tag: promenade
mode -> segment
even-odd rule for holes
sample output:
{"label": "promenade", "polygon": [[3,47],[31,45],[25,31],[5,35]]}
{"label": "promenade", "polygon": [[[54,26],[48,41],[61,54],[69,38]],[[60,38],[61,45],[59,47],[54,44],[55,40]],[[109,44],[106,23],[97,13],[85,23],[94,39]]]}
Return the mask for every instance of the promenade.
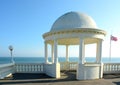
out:
{"label": "promenade", "polygon": [[12,78],[8,78],[1,80],[0,81],[0,85],[120,85],[120,74],[112,75],[114,74],[107,75],[103,75],[105,76],[101,79],[89,80],[79,81],[75,79],[76,77],[75,72],[62,72],[61,74],[61,78],[59,79],[52,78],[44,74],[26,74],[28,73],[22,74],[23,73],[19,74],[14,74]]}

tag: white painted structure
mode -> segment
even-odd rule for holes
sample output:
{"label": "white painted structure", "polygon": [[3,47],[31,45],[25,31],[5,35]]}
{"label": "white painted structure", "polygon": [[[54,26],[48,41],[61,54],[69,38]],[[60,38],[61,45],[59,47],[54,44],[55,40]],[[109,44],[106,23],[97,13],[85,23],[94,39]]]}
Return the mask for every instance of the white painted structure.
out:
{"label": "white painted structure", "polygon": [[[105,64],[104,67],[101,61],[102,49],[102,42],[106,34],[107,33],[103,30],[97,28],[96,24],[93,19],[89,16],[88,15],[77,12],[68,12],[57,19],[53,25],[50,31],[44,34],[43,37],[45,41],[45,63],[37,64],[9,64],[1,65],[0,68],[0,79],[2,79],[8,75],[12,73],[44,73],[52,77],[59,78],[60,78],[60,71],[63,70],[75,70],[77,71],[77,75],[76,79],[80,80],[93,79],[97,79],[102,78],[103,74],[103,72],[108,73],[115,72],[119,72],[120,70],[120,64]],[[85,45],[94,44],[92,43],[96,44],[96,61],[91,63],[87,62],[85,62]],[[79,47],[79,61],[80,62],[76,63],[69,62],[69,46],[71,45],[78,45]],[[58,45],[65,45],[66,47],[66,62],[59,63],[58,60]],[[51,45],[51,54],[52,62],[49,62],[48,59],[48,44]]]}
{"label": "white painted structure", "polygon": [[36,63],[37,64],[33,63],[17,63],[19,64],[15,64],[15,73],[44,73],[45,70],[44,69],[45,67],[43,63],[38,63],[40,64]]}
{"label": "white painted structure", "polygon": [[3,79],[7,76],[14,73],[15,71],[15,67],[14,69],[15,64],[13,63],[9,63],[11,64],[0,64],[0,79]]}
{"label": "white painted structure", "polygon": [[[9,63],[11,64],[0,64],[0,79],[4,79],[6,77],[11,74],[18,73],[43,73],[47,74],[49,73],[47,67],[48,69],[51,65],[48,64],[48,66],[45,65],[47,64],[42,63],[36,64],[38,63],[34,64],[36,63],[23,63],[15,64],[11,63],[13,64]],[[113,73],[111,74],[115,73],[113,74],[120,73],[120,63],[104,63],[103,66],[103,73],[105,74],[109,74]],[[78,63],[77,65],[77,62],[60,62],[60,71],[66,70],[71,71],[76,71]],[[46,73],[47,71],[48,73]],[[91,77],[93,77],[92,75]]]}
{"label": "white painted structure", "polygon": [[[101,61],[102,47],[102,42],[106,34],[107,33],[103,30],[97,28],[96,24],[93,19],[89,16],[88,15],[77,12],[68,12],[57,19],[54,23],[50,31],[44,34],[43,37],[45,41],[45,51],[46,65],[48,65],[48,68],[46,68],[46,71],[48,75],[53,77],[60,78],[60,66],[58,60],[58,45],[65,45],[66,47],[66,59],[67,63],[69,61],[68,54],[68,46],[71,45],[78,45],[79,47],[79,61],[77,67],[77,78],[78,80],[95,79],[102,78],[103,72],[103,65]],[[85,63],[85,45],[88,44],[94,44],[92,43],[96,43],[96,62],[92,63]],[[49,64],[48,57],[48,44],[50,44],[51,45],[52,63]]]}

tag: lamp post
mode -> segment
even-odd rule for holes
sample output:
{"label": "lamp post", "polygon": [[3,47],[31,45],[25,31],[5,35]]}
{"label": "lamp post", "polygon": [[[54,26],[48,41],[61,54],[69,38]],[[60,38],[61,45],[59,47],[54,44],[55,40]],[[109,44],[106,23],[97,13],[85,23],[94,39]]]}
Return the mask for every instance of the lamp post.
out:
{"label": "lamp post", "polygon": [[12,56],[13,46],[11,45],[10,44],[9,48],[12,60],[12,63],[14,63],[13,54]]}

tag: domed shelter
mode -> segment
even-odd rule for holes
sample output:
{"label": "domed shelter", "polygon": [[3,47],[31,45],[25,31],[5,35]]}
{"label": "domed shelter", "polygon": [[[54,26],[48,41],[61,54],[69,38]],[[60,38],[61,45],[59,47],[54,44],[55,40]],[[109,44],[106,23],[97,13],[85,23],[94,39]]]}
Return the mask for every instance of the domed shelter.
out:
{"label": "domed shelter", "polygon": [[[89,16],[88,15],[77,12],[68,12],[57,19],[54,23],[50,31],[44,34],[43,33],[43,37],[45,41],[45,51],[46,65],[49,64],[48,61],[48,49],[47,45],[50,44],[52,49],[51,51],[52,55],[52,63],[50,68],[48,67],[45,69],[49,68],[47,74],[53,77],[59,78],[60,76],[60,65],[58,61],[58,45],[65,45],[66,47],[66,60],[69,61],[68,56],[68,46],[71,45],[79,45],[79,59],[77,71],[77,79],[79,80],[94,79],[98,78],[102,78],[102,65],[101,58],[102,46],[102,42],[106,34],[107,33],[103,30],[99,29],[98,28],[94,20]],[[96,48],[97,46],[96,53],[96,62],[92,63],[86,63],[85,60],[85,45],[88,44],[93,44],[91,43],[96,43]]]}

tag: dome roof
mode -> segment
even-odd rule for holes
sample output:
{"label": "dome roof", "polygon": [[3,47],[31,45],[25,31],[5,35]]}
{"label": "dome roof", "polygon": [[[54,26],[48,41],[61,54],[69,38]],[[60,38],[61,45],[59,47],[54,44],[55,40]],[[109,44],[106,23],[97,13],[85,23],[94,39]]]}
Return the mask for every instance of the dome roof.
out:
{"label": "dome roof", "polygon": [[54,23],[50,31],[58,31],[68,29],[84,28],[97,28],[95,21],[89,16],[85,14],[77,12],[69,12],[65,14],[58,18]]}

